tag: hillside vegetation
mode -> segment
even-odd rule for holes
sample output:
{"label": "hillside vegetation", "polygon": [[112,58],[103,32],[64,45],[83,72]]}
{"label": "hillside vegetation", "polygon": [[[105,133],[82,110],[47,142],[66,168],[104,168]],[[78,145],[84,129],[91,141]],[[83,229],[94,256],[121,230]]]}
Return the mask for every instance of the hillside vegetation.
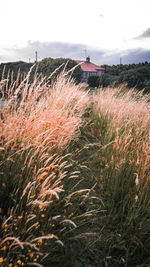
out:
{"label": "hillside vegetation", "polygon": [[2,267],[21,266],[84,267],[149,266],[150,258],[150,153],[150,111],[149,96],[133,89],[129,91],[123,87],[111,88],[104,90],[99,90],[89,94],[82,84],[75,84],[65,71],[61,72],[54,82],[50,83],[48,78],[44,78],[36,73],[30,80],[31,69],[24,80],[18,85],[0,83],[2,97],[7,91],[7,99],[0,113],[0,263]]}
{"label": "hillside vegetation", "polygon": [[139,90],[140,90],[144,89],[146,93],[148,92],[149,94],[150,90],[150,63],[146,62],[144,63],[135,64],[123,65],[112,65],[114,66],[103,65],[103,66],[105,69],[105,75],[102,77],[101,78],[99,82],[101,86],[117,86],[123,83],[126,83],[129,88],[133,88],[134,87]]}

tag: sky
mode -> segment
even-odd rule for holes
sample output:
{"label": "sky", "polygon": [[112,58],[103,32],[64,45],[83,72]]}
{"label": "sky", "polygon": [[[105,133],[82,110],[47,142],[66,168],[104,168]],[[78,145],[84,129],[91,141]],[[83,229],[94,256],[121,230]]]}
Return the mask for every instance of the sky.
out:
{"label": "sky", "polygon": [[61,57],[81,60],[85,60],[86,56],[90,56],[91,61],[99,65],[107,64],[109,65],[122,63],[127,64],[150,61],[150,0],[1,0],[0,11],[0,23],[1,27],[0,42],[0,63],[5,62],[23,61],[28,62],[35,62],[35,53],[37,50],[38,60],[48,57],[56,58]]}

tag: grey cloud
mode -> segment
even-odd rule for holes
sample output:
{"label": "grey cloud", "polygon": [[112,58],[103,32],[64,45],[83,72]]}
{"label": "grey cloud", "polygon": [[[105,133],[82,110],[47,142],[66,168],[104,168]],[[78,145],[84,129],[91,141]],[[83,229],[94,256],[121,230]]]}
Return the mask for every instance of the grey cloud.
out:
{"label": "grey cloud", "polygon": [[38,41],[34,42],[28,41],[27,45],[23,48],[11,47],[7,48],[3,48],[4,54],[0,55],[0,62],[21,61],[19,60],[29,62],[29,57],[32,63],[35,61],[35,51],[39,52],[38,53],[38,60],[42,60],[44,58],[49,57],[56,58],[61,57],[74,59],[85,60],[85,49],[87,50],[86,54],[90,56],[92,61],[98,65],[109,64],[107,65],[120,64],[120,56],[122,59],[122,63],[125,64],[140,63],[138,62],[150,61],[150,50],[137,49],[129,50],[122,52],[118,50],[114,51],[109,51],[102,49],[96,49],[92,47],[87,46],[83,44],[75,44],[56,42],[42,42]]}
{"label": "grey cloud", "polygon": [[148,28],[148,29],[144,31],[141,35],[138,36],[134,39],[140,40],[144,38],[149,38],[150,36],[150,28]]}
{"label": "grey cloud", "polygon": [[[18,61],[20,60],[28,62],[30,57],[31,62],[35,62],[35,51],[39,52],[38,53],[38,60],[48,57],[56,58],[60,57],[76,59],[81,60],[85,60],[85,48],[86,50],[86,54],[90,56],[92,61],[99,65],[104,64],[117,64],[119,61],[119,55],[116,55],[116,51],[115,53],[115,58],[113,54],[113,56],[109,56],[107,55],[107,51],[102,49],[96,49],[83,44],[74,44],[58,42],[42,42],[38,41],[34,42],[28,41],[27,45],[25,47],[21,48],[13,47],[9,48],[5,48],[5,62],[12,61]],[[0,58],[0,60],[3,61],[4,57]]]}
{"label": "grey cloud", "polygon": [[150,50],[145,50],[140,48],[138,49],[134,49],[125,51],[125,52],[122,58],[123,60],[123,64],[130,64],[134,63],[136,64],[140,62],[146,62],[144,61],[150,62]]}

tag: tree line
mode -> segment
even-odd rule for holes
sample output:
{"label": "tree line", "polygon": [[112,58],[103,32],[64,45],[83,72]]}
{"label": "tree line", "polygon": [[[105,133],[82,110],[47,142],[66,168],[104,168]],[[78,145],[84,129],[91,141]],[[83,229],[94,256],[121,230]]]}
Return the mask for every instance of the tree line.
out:
{"label": "tree line", "polygon": [[114,87],[118,86],[123,83],[127,84],[128,87],[131,88],[135,87],[139,90],[143,90],[147,93],[150,92],[150,63],[146,62],[143,62],[145,63],[122,65],[124,64],[108,66],[110,65],[103,65],[101,66],[105,69],[105,73],[102,76],[98,77],[98,76],[94,78],[90,77],[89,78],[88,82],[90,86],[95,87],[101,86],[103,87],[114,86]]}
{"label": "tree line", "polygon": [[[31,80],[32,78],[35,70],[38,74],[48,77],[54,72],[52,79],[55,80],[56,76],[63,70],[65,69],[66,73],[67,72],[72,69],[77,65],[76,61],[73,60],[68,58],[67,59],[63,58],[55,58],[57,59],[50,58],[46,58],[36,63],[28,63],[21,61],[15,62],[1,63],[0,66],[0,80],[5,79],[9,79],[9,82],[15,81],[17,78],[19,72],[20,80],[24,78],[29,71],[31,67],[35,64],[35,68],[33,70],[31,76]],[[80,66],[78,66],[70,73],[72,78],[74,79],[76,83],[79,83],[81,80],[82,71]],[[56,68],[57,70],[55,73]]]}
{"label": "tree line", "polygon": [[[108,66],[110,65],[101,65],[105,69],[105,73],[99,77],[100,76],[89,76],[88,83],[90,87],[107,87],[109,86],[114,87],[118,86],[123,83],[127,84],[128,87],[131,88],[135,87],[139,90],[145,90],[146,93],[150,92],[150,63],[144,62],[145,63],[134,64],[130,64],[122,65],[124,64]],[[74,60],[67,58],[68,59],[62,58],[55,58],[57,59],[50,58],[46,58],[36,63],[28,63],[21,61],[16,62],[0,63],[0,80],[9,78],[9,83],[17,79],[18,72],[20,73],[19,80],[21,81],[29,71],[34,64],[38,67],[33,69],[35,70],[41,75],[49,77],[54,72],[57,68],[57,70],[50,79],[50,81],[55,80],[58,74],[65,68],[66,72],[73,68],[78,64]],[[82,71],[81,66],[77,66],[71,73],[72,77],[78,84],[81,80]],[[31,78],[32,80],[33,74],[32,72]]]}

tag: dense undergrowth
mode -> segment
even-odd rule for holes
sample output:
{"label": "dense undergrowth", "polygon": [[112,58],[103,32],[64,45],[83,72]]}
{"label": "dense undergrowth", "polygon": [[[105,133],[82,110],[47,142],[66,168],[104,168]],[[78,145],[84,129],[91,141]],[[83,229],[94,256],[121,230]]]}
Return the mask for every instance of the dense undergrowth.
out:
{"label": "dense undergrowth", "polygon": [[45,78],[35,77],[33,83],[29,82],[29,74],[19,86],[16,82],[7,89],[1,82],[1,92],[5,91],[5,99],[7,94],[7,99],[0,113],[0,262],[1,266],[71,266],[75,267],[86,266],[149,266],[150,258],[150,182],[150,138],[149,134],[150,124],[150,107],[148,103],[149,96],[132,90],[126,92],[122,88],[101,90],[89,95],[81,85],[77,85],[63,72],[54,83],[50,85]]}

